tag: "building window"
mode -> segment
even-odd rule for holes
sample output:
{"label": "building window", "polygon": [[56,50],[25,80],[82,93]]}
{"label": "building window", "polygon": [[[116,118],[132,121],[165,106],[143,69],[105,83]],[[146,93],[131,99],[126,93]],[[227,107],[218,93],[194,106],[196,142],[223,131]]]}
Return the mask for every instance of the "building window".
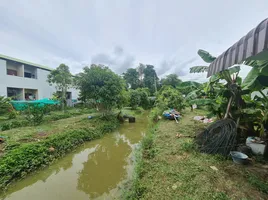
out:
{"label": "building window", "polygon": [[35,75],[31,73],[27,72],[24,72],[24,77],[29,78],[35,78]]}
{"label": "building window", "polygon": [[23,100],[23,89],[21,88],[12,88],[8,87],[7,90],[7,97],[9,97],[13,99],[14,100]]}
{"label": "building window", "polygon": [[16,70],[8,69],[7,70],[7,75],[10,75],[17,76],[17,71]]}

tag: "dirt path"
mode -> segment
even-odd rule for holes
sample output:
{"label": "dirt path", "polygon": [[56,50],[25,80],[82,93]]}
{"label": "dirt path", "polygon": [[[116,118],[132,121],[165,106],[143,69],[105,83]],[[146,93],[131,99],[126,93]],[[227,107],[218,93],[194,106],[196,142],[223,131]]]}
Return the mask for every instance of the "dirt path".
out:
{"label": "dirt path", "polygon": [[205,115],[204,111],[196,111],[194,112],[189,112],[183,116],[183,119],[177,124],[173,121],[161,121],[156,132],[153,147],[157,152],[154,158],[144,158],[143,169],[141,174],[141,178],[139,182],[139,189],[143,195],[143,199],[218,199],[255,199],[268,199],[268,184],[267,180],[262,180],[258,177],[252,174],[250,167],[240,166],[233,164],[231,160],[224,160],[222,157],[203,154],[196,151],[192,138],[177,138],[176,134],[189,135],[195,135],[196,131],[202,129],[204,125],[193,120],[194,115]]}

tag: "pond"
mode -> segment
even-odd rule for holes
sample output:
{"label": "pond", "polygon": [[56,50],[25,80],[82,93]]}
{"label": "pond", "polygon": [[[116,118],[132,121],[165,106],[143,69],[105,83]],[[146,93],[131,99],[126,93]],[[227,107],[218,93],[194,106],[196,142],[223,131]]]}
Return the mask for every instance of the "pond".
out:
{"label": "pond", "polygon": [[146,113],[137,118],[135,123],[123,123],[118,130],[110,134],[105,135],[103,138],[85,143],[73,152],[68,154],[64,157],[50,166],[23,179],[11,185],[7,191],[2,195],[0,199],[11,200],[48,200],[70,200],[77,199],[81,200],[86,199],[115,199],[119,197],[122,191],[122,185],[131,177],[133,170],[133,162],[134,150],[137,145],[144,135],[147,128],[148,120]]}

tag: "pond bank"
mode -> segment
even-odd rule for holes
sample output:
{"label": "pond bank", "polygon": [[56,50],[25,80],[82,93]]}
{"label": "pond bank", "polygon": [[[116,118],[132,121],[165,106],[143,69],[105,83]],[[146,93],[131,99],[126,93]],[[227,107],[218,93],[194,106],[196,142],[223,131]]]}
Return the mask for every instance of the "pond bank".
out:
{"label": "pond bank", "polygon": [[256,165],[252,166],[242,166],[236,165],[230,160],[226,160],[219,156],[205,154],[198,152],[192,138],[177,138],[176,135],[178,134],[194,136],[196,132],[203,129],[205,125],[192,119],[197,115],[206,115],[205,111],[199,110],[193,112],[188,111],[183,116],[181,121],[177,124],[173,121],[161,120],[157,125],[150,129],[148,135],[143,140],[141,152],[136,167],[136,172],[131,188],[125,192],[125,199],[210,199],[268,199],[268,176],[267,169],[262,169],[262,175],[256,173]]}
{"label": "pond bank", "polygon": [[124,123],[117,129],[111,133],[93,141],[83,143],[76,149],[47,167],[28,176],[24,180],[13,182],[5,193],[0,194],[0,199],[10,200],[29,199],[49,199],[53,200],[82,199],[120,199],[122,188],[125,182],[131,178],[134,169],[133,164],[134,157],[133,152],[140,140],[144,137],[148,124],[147,112],[146,111],[136,117],[136,123]]}
{"label": "pond bank", "polygon": [[[90,120],[85,116],[77,117],[74,124],[65,124],[64,129],[60,129],[61,131],[57,133],[57,129],[50,134],[44,133],[44,137],[38,134],[34,128],[27,136],[30,142],[22,143],[23,142],[18,143],[14,146],[6,146],[11,149],[7,149],[5,155],[1,157],[0,164],[0,189],[3,190],[14,180],[24,178],[30,173],[38,169],[43,168],[72,150],[86,141],[90,141],[101,137],[105,134],[112,131],[118,127],[119,123],[115,116],[110,117],[106,120],[98,118]],[[61,122],[64,124],[64,120]],[[38,138],[35,136],[41,136]]]}

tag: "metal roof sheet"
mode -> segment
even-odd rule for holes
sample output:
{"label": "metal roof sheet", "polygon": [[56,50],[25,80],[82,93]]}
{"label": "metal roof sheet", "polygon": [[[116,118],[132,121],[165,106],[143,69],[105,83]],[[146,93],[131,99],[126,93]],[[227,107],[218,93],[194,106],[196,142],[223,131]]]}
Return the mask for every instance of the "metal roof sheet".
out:
{"label": "metal roof sheet", "polygon": [[4,55],[0,54],[0,59],[8,60],[13,61],[24,64],[33,66],[39,68],[47,70],[52,71],[53,69],[46,66],[45,66],[38,64],[37,64],[30,62],[19,59]]}
{"label": "metal roof sheet", "polygon": [[[261,53],[262,52],[268,53],[268,18],[264,20],[257,26],[257,27],[251,30],[248,34],[243,37],[236,43],[224,52],[213,61],[209,66],[207,77],[209,77],[214,74],[230,67],[234,65],[234,64],[238,64],[251,57]],[[268,59],[268,57],[265,58]]]}

